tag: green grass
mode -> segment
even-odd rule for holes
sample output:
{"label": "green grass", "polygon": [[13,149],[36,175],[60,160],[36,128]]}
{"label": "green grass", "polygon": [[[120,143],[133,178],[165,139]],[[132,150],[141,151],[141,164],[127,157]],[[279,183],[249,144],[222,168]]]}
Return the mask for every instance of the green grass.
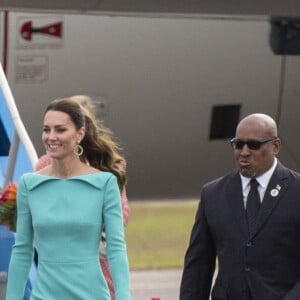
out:
{"label": "green grass", "polygon": [[125,231],[126,237],[129,261],[131,269],[153,269],[176,268],[182,268],[184,259],[184,255],[187,247],[197,207],[197,201],[158,201],[130,202],[131,215],[129,223]]}

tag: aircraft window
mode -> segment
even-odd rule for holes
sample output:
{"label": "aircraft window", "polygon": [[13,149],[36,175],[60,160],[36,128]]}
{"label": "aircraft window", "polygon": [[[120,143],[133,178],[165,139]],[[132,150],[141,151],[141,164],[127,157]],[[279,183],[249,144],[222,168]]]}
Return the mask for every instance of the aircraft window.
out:
{"label": "aircraft window", "polygon": [[241,105],[220,105],[212,107],[212,111],[210,131],[210,137],[209,135],[210,140],[221,139],[226,139],[231,138],[235,136],[235,130],[239,120],[240,111]]}

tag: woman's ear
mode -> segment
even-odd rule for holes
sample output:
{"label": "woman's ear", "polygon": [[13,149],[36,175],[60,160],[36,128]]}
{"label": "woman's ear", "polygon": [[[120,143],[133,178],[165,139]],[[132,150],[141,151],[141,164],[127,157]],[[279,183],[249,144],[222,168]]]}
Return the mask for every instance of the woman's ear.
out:
{"label": "woman's ear", "polygon": [[84,138],[85,134],[85,127],[82,127],[78,130],[77,135],[79,141],[80,139],[80,141]]}

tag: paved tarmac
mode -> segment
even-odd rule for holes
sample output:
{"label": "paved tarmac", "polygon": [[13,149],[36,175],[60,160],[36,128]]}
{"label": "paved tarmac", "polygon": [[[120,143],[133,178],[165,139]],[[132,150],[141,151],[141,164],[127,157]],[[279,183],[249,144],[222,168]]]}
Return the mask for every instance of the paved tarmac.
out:
{"label": "paved tarmac", "polygon": [[132,300],[151,300],[156,297],[162,300],[179,300],[179,289],[182,271],[183,270],[155,270],[135,271],[131,271],[131,290]]}
{"label": "paved tarmac", "polygon": [[[152,300],[153,297],[156,300],[179,300],[179,289],[181,280],[182,270],[173,269],[175,270],[151,270],[135,271],[131,271],[131,292],[132,300]],[[217,273],[217,269],[214,275],[213,281],[214,283]]]}

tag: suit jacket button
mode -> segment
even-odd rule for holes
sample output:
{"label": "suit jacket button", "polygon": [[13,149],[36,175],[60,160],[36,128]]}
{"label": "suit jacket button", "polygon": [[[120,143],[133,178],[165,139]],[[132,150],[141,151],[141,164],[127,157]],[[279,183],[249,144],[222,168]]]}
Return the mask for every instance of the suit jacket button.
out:
{"label": "suit jacket button", "polygon": [[251,271],[251,268],[249,267],[245,267],[245,271],[247,272]]}
{"label": "suit jacket button", "polygon": [[249,247],[253,246],[253,244],[250,240],[249,242],[247,242],[246,246]]}

